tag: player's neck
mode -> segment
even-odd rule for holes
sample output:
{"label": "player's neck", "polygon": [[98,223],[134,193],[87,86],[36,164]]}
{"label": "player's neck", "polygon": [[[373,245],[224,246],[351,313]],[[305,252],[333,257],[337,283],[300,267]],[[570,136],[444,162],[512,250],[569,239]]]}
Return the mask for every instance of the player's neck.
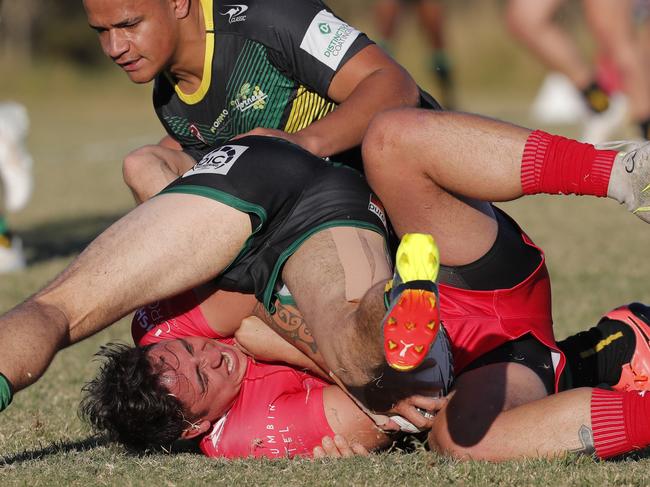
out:
{"label": "player's neck", "polygon": [[192,93],[198,89],[202,82],[206,44],[206,31],[203,11],[199,2],[192,2],[189,15],[185,18],[180,20],[179,36],[177,44],[178,47],[167,71],[171,74],[178,84],[181,90],[186,93]]}

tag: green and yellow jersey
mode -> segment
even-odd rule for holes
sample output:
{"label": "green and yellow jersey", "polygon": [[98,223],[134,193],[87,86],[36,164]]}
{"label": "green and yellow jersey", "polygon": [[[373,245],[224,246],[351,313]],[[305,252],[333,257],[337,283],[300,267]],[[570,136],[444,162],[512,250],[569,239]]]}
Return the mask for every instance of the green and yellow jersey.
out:
{"label": "green and yellow jersey", "polygon": [[320,0],[250,0],[237,4],[215,0],[200,0],[205,20],[206,36],[204,67],[201,85],[195,93],[185,93],[164,73],[156,79],[153,99],[157,114],[169,134],[180,143],[189,154],[198,159],[211,148],[224,143],[233,137],[258,127],[272,128],[290,132],[299,131],[335,110],[336,104],[326,96],[332,79],[343,65],[358,52],[372,43],[366,36],[337,17]]}

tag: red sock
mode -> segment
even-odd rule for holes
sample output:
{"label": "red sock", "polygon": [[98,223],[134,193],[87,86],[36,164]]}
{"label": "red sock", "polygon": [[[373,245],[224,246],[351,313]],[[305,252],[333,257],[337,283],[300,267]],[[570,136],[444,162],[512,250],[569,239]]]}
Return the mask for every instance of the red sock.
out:
{"label": "red sock", "polygon": [[607,191],[612,168],[617,152],[609,150],[598,150],[592,145],[550,134],[538,130],[531,133],[525,145],[521,167],[521,181],[524,194],[536,194],[540,193],[589,195],[602,197],[607,196]]}
{"label": "red sock", "polygon": [[645,391],[641,392],[636,391],[626,392],[609,391],[601,389],[593,389],[591,404],[591,417],[595,448],[598,457],[604,459],[613,457],[636,450],[650,445],[650,394],[645,398]]}

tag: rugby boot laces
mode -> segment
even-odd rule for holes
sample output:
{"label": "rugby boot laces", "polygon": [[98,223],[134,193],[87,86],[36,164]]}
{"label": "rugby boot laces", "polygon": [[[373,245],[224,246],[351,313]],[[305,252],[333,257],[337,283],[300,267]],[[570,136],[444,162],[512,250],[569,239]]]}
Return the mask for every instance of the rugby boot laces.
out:
{"label": "rugby boot laces", "polygon": [[635,337],[635,348],[634,353],[629,363],[623,365],[619,382],[611,388],[618,391],[637,390],[650,391],[650,307],[644,305],[639,303],[632,303],[632,304],[619,307],[613,310],[606,315],[606,319],[615,320],[626,324],[633,330]]}
{"label": "rugby boot laces", "polygon": [[597,148],[616,150],[621,147],[627,149],[619,152],[615,159],[612,169],[607,195],[625,205],[628,210],[646,222],[650,224],[650,142],[614,142],[600,145]]}
{"label": "rugby boot laces", "polygon": [[438,288],[436,281],[439,270],[439,251],[431,235],[413,233],[404,235],[397,250],[395,270],[392,283],[387,284],[388,310],[382,322],[382,329],[384,344],[384,350],[387,362],[394,369],[400,371],[409,371],[419,366],[426,356],[437,335],[440,326],[439,319]]}

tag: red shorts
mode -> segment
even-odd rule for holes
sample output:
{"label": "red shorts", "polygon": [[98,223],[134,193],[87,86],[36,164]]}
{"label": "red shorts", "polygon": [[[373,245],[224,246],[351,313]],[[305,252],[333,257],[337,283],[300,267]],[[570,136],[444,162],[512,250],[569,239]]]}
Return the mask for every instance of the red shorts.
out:
{"label": "red shorts", "polygon": [[557,346],[554,335],[551,308],[551,292],[550,281],[543,253],[526,235],[521,233],[525,243],[538,249],[542,257],[540,264],[530,276],[513,288],[485,291],[466,290],[440,284],[440,312],[441,320],[448,333],[454,359],[454,372],[457,376],[469,365],[483,355],[511,340],[530,334],[552,351],[557,353],[554,363],[556,370],[555,386],[557,391],[558,379],[566,359]]}

